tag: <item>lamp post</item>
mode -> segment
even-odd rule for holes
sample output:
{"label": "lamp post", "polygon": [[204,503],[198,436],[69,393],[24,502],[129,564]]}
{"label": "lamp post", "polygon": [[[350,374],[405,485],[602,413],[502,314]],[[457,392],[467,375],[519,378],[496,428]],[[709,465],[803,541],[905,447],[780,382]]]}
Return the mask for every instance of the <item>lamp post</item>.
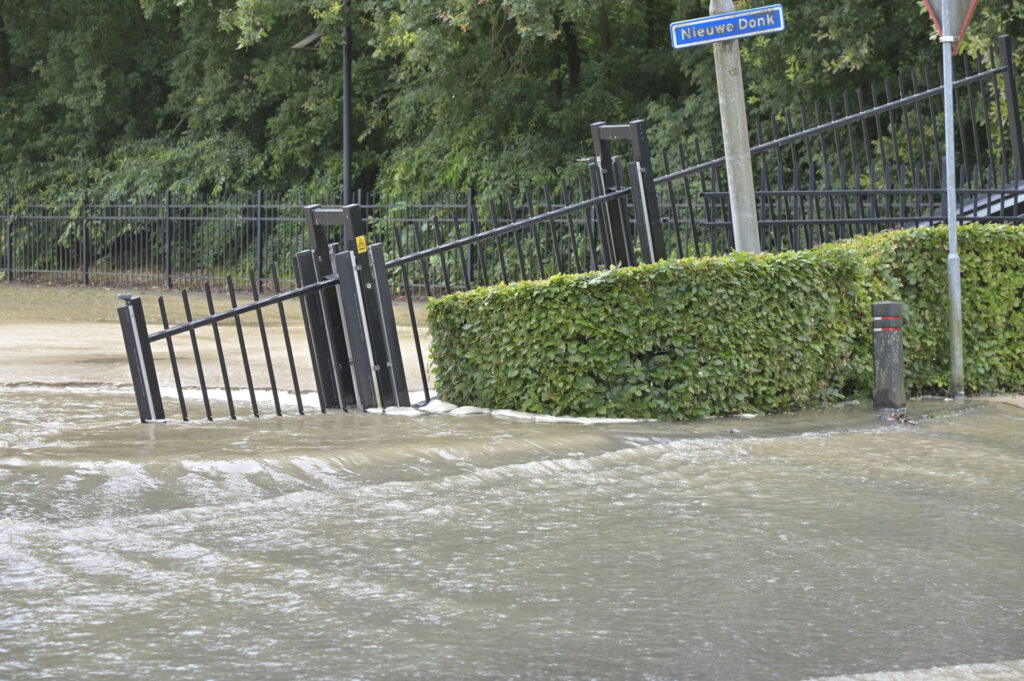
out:
{"label": "lamp post", "polygon": [[[342,126],[343,144],[343,205],[351,205],[351,59],[351,31],[350,26],[346,25],[343,30],[343,43],[342,47],[343,65],[342,113],[343,121]],[[313,51],[317,49],[323,35],[319,33],[313,33],[292,46],[292,49]]]}
{"label": "lamp post", "polygon": [[941,34],[943,73],[945,152],[946,156],[945,181],[946,185],[948,238],[947,275],[950,307],[949,314],[951,381],[950,388],[954,399],[961,402],[964,398],[963,342],[961,295],[961,267],[957,241],[957,207],[955,169],[953,81],[952,50],[957,38],[952,18],[952,0],[941,0]]}

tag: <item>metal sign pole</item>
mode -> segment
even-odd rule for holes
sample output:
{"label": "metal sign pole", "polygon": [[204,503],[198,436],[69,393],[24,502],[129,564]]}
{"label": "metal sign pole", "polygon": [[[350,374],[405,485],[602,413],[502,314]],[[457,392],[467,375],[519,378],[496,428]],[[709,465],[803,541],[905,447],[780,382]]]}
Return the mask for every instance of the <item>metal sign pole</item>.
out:
{"label": "metal sign pole", "polygon": [[[744,89],[738,40],[715,42],[713,46],[730,204],[736,250],[757,253],[761,250],[755,200]],[[732,12],[734,8],[733,0],[710,0],[710,14],[714,15]]]}
{"label": "metal sign pole", "polygon": [[953,68],[952,53],[954,43],[957,39],[952,22],[951,11],[952,0],[942,0],[942,24],[943,82],[946,169],[947,215],[949,251],[947,262],[948,287],[950,304],[949,315],[951,382],[950,387],[954,399],[961,402],[964,398],[963,342],[961,292],[961,268],[957,240],[957,212],[954,133]]}
{"label": "metal sign pole", "polygon": [[710,0],[710,17],[675,22],[669,26],[673,49],[677,49],[694,45],[713,44],[716,74],[734,240],[736,251],[761,252],[761,243],[757,217],[749,142],[749,135],[738,38],[777,32],[786,29],[782,5],[774,5],[735,12],[733,0]]}

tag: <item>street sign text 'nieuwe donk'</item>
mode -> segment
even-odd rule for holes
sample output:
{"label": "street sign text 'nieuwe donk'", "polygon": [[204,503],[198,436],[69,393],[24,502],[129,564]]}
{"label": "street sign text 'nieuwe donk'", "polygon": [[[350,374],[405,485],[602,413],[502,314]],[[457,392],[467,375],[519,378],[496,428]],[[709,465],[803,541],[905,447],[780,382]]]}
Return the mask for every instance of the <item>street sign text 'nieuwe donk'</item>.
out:
{"label": "street sign text 'nieuwe donk'", "polygon": [[681,48],[781,31],[785,29],[785,23],[782,5],[772,5],[753,9],[719,14],[697,19],[671,23],[670,28],[673,48]]}

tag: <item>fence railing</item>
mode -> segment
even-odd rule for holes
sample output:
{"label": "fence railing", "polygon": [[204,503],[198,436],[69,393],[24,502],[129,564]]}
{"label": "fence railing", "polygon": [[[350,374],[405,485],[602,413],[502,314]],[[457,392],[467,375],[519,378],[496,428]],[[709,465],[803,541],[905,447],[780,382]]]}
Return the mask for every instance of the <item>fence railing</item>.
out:
{"label": "fence railing", "polygon": [[[785,113],[768,122],[758,122],[752,134],[751,153],[762,245],[767,250],[797,249],[858,234],[945,221],[942,181],[944,177],[942,93],[939,74],[927,68],[922,74],[910,74],[843,97]],[[999,39],[999,52],[977,59],[961,58],[956,65],[955,98],[958,206],[962,220],[1019,220],[1024,213],[1020,194],[1024,162],[1018,94],[1009,37]],[[704,255],[720,253],[733,247],[724,166],[713,135],[706,146],[696,144],[689,154],[682,144],[661,154],[663,176],[655,181],[670,219],[676,255]]]}
{"label": "fence railing", "polygon": [[[247,195],[231,197],[177,197],[168,192],[162,197],[127,197],[121,200],[93,203],[84,198],[74,203],[53,204],[7,196],[0,204],[0,279],[42,282],[182,288],[209,283],[223,290],[227,276],[244,277],[253,270],[261,289],[269,282],[269,265],[276,262],[283,277],[292,278],[292,255],[307,243],[303,207],[312,203],[336,203],[339,197],[275,195],[258,191]],[[426,209],[436,216],[465,206],[454,203],[458,196],[430,196],[425,204],[406,198],[393,198],[386,204],[374,195],[358,195],[378,225],[420,219]]]}
{"label": "fence railing", "polygon": [[[504,281],[539,278],[558,272],[580,272],[639,260],[643,249],[636,205],[644,199],[633,173],[662,174],[652,180],[667,257],[716,255],[733,248],[723,157],[713,134],[707,140],[660,151],[650,169],[606,158],[606,168],[591,167],[572,182],[482,202],[472,192],[417,199],[358,195],[372,242],[381,242],[393,273],[392,288],[424,295]],[[941,153],[943,121],[938,74],[929,70],[825,102],[785,113],[754,126],[751,151],[762,245],[766,250],[796,249],[864,233],[944,221]],[[213,200],[176,197],[131,197],[114,202],[50,205],[12,196],[0,201],[0,276],[6,280],[184,288],[210,282],[221,289],[228,275],[245,277],[252,270],[261,289],[268,284],[268,265],[277,263],[282,279],[292,279],[292,254],[306,246],[305,204],[336,204],[341,197],[254,194]],[[1018,220],[1024,217],[1024,196],[1021,119],[1009,38],[1001,38],[998,52],[981,59],[958,60],[955,87],[958,204],[960,220]],[[609,228],[615,213],[628,222],[619,235]]]}

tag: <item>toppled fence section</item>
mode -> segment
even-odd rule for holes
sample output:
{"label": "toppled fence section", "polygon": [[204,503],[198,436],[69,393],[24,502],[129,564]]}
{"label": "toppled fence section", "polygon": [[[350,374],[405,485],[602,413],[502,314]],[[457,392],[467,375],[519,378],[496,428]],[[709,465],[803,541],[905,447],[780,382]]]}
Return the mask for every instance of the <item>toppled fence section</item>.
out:
{"label": "toppled fence section", "polygon": [[[283,414],[263,310],[276,307],[280,321],[297,413],[304,413],[299,373],[285,315],[284,302],[297,298],[300,303],[312,374],[320,410],[408,406],[410,400],[380,244],[368,245],[358,205],[328,211],[315,205],[305,208],[312,248],[296,254],[293,266],[297,276],[297,288],[282,292],[275,267],[271,269],[275,294],[261,299],[255,273],[249,273],[253,301],[238,305],[233,282],[228,278],[231,308],[216,312],[209,284],[204,287],[209,316],[193,319],[188,291],[181,291],[186,321],[170,328],[163,298],[158,299],[163,329],[149,333],[141,298],[127,294],[119,296],[126,304],[118,310],[141,421],[164,420],[165,412],[153,352],[154,344],[165,341],[182,419],[190,419],[173,337],[188,334],[206,420],[214,419],[210,393],[196,331],[211,326],[229,417],[238,418],[228,365],[237,366],[238,362],[228,360],[222,340],[220,323],[233,323],[237,337],[238,360],[243,368],[252,416],[261,416],[242,321],[243,315],[256,318],[275,414]],[[326,242],[325,224],[342,225],[345,230],[345,249]]]}

